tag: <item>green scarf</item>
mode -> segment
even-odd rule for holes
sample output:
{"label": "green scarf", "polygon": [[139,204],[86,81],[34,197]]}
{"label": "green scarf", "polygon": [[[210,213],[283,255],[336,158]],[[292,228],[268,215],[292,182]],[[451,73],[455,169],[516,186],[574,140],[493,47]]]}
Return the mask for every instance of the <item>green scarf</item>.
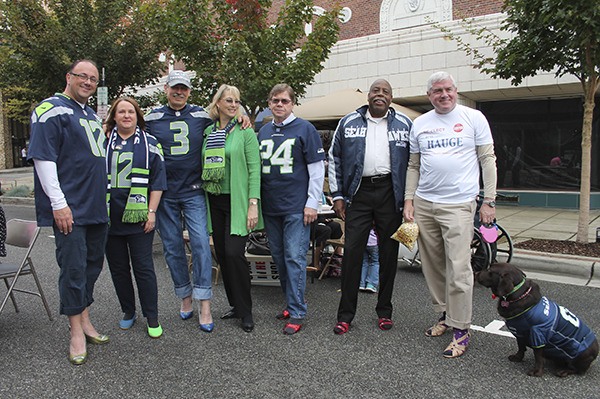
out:
{"label": "green scarf", "polygon": [[[149,160],[149,151],[147,137],[138,127],[134,135],[134,141],[132,167],[130,178],[131,186],[122,219],[123,223],[136,223],[148,221],[148,208]],[[110,211],[110,199],[112,172],[118,173],[118,157],[112,157],[119,138],[116,126],[109,136],[106,160],[108,178],[107,201],[107,206]]]}
{"label": "green scarf", "polygon": [[237,122],[234,117],[224,129],[217,129],[217,120],[214,124],[211,132],[206,139],[206,143],[205,150],[202,177],[203,182],[202,185],[203,189],[209,193],[217,195],[221,194],[221,181],[225,175],[225,166],[226,162],[225,149],[225,143],[227,135],[233,128]]}

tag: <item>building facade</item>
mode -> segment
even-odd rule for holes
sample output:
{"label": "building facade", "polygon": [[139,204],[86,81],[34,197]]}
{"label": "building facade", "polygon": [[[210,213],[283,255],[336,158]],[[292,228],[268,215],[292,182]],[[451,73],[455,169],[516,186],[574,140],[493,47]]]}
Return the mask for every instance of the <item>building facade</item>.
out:
{"label": "building facade", "polygon": [[[427,80],[431,73],[440,70],[448,71],[455,77],[459,91],[459,103],[482,110],[490,122],[498,157],[499,191],[524,205],[577,208],[579,199],[581,148],[581,130],[583,113],[582,90],[580,82],[573,76],[555,77],[553,73],[542,73],[526,79],[518,86],[512,86],[509,80],[494,79],[475,68],[473,57],[458,49],[458,45],[439,28],[432,26],[432,22],[438,23],[486,55],[493,51],[470,34],[464,26],[463,18],[472,18],[474,25],[484,27],[501,36],[508,34],[499,30],[504,17],[501,0],[349,0],[340,2],[345,9],[339,40],[333,48],[322,72],[316,76],[314,84],[309,87],[306,99],[317,98],[336,91],[352,87],[365,91],[376,78],[385,78],[392,84],[395,101],[422,111],[431,109],[425,93]],[[592,209],[600,208],[600,165],[597,149],[592,156]],[[599,119],[596,111],[592,142],[593,148],[599,148]],[[331,7],[330,1],[316,0],[314,5],[326,9]],[[275,10],[283,4],[282,0],[274,2]]]}

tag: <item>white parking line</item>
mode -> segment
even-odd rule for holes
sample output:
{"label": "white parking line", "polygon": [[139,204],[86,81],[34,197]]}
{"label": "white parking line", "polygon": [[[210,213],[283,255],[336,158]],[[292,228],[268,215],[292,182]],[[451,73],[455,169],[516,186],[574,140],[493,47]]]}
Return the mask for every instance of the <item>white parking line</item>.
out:
{"label": "white parking line", "polygon": [[487,325],[488,326],[483,327],[475,325],[471,325],[471,329],[474,330],[508,337],[515,338],[511,332],[500,330],[505,326],[505,322],[501,320],[494,320]]}

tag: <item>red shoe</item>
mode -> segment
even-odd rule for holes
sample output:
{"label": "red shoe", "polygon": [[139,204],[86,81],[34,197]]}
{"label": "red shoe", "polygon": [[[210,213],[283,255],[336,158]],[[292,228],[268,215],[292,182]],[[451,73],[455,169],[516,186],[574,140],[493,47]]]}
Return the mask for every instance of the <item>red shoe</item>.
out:
{"label": "red shoe", "polygon": [[298,332],[299,332],[302,327],[302,325],[300,324],[296,324],[289,322],[284,326],[283,333],[286,335],[292,335]]}
{"label": "red shoe", "polygon": [[387,318],[379,318],[378,323],[378,325],[380,329],[385,331],[390,330],[393,326],[393,322],[391,319]]}
{"label": "red shoe", "polygon": [[286,320],[290,318],[290,314],[288,310],[286,309],[279,314],[275,317],[279,320]]}
{"label": "red shoe", "polygon": [[338,322],[335,326],[333,330],[335,334],[340,335],[344,334],[348,332],[350,327],[350,323],[344,322]]}

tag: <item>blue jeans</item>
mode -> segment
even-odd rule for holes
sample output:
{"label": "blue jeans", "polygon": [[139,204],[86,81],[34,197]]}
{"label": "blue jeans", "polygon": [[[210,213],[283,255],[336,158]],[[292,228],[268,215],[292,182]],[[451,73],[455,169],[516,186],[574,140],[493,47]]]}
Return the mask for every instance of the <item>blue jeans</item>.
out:
{"label": "blue jeans", "polygon": [[[162,242],[165,259],[170,270],[176,296],[184,299],[192,294],[194,299],[203,300],[211,299],[212,295],[211,281],[212,277],[212,262],[207,225],[207,207],[203,192],[199,192],[196,196],[175,199],[163,197],[157,211],[157,225]],[[193,263],[192,267],[193,289],[188,264],[183,237],[183,222],[188,231]]]}
{"label": "blue jeans", "polygon": [[102,270],[104,259],[104,250],[107,237],[108,224],[86,225],[73,225],[73,231],[66,235],[60,232],[54,222],[53,226],[56,248],[56,258],[60,269],[59,278],[60,314],[71,316],[80,314],[93,303],[93,296],[94,286]]}
{"label": "blue jeans", "polygon": [[287,304],[287,309],[290,313],[291,320],[300,321],[306,317],[307,307],[304,297],[306,285],[307,252],[309,247],[310,225],[303,225],[304,214],[296,214],[280,216],[265,216],[264,221],[273,260],[277,266],[280,282]]}
{"label": "blue jeans", "polygon": [[379,282],[379,249],[377,245],[373,246],[367,246],[363,258],[362,271],[360,283],[360,287],[366,287],[367,283],[372,285],[378,288]]}

